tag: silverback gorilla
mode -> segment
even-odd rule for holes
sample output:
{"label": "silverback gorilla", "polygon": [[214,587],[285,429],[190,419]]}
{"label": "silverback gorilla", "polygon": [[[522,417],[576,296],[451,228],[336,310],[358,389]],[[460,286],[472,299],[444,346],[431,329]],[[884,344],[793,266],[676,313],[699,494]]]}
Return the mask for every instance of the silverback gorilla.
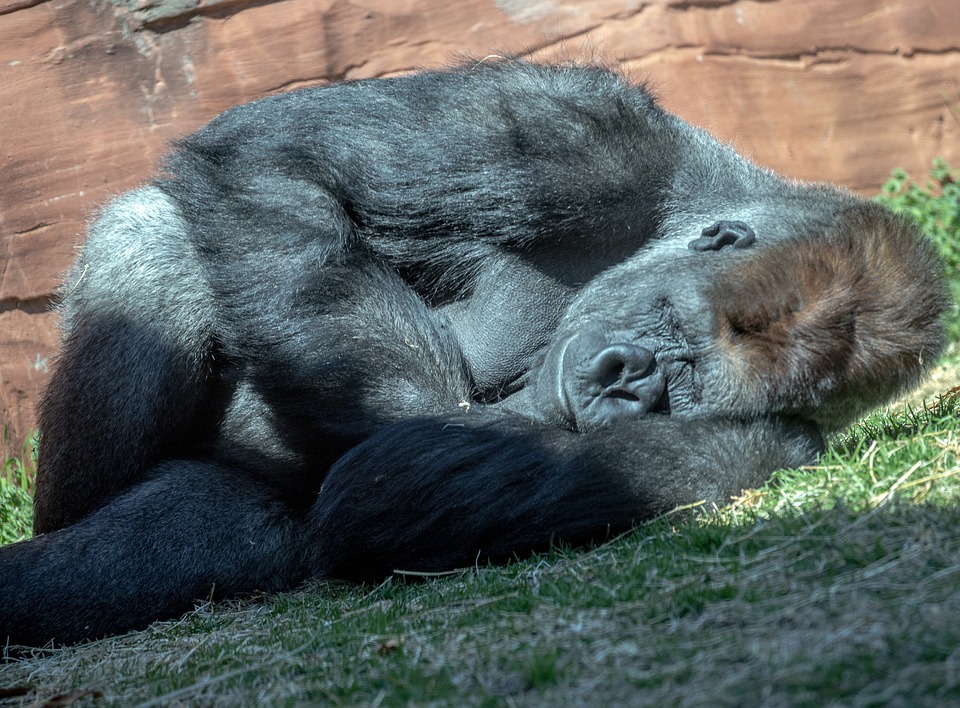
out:
{"label": "silverback gorilla", "polygon": [[720,503],[781,467],[813,462],[827,433],[914,383],[939,350],[945,298],[937,259],[913,228],[876,205],[836,189],[784,181],[659,108],[648,92],[599,67],[534,65],[506,60],[400,78],[361,81],[275,96],[230,110],[176,146],[160,178],[110,204],[95,223],[63,291],[63,351],[42,407],[34,539],[0,549],[0,636],[15,644],[62,643],[124,631],[188,610],[196,598],[288,589],[310,577],[377,580],[397,569],[430,571],[505,559],[563,541],[574,544],[597,540],[687,502]]}

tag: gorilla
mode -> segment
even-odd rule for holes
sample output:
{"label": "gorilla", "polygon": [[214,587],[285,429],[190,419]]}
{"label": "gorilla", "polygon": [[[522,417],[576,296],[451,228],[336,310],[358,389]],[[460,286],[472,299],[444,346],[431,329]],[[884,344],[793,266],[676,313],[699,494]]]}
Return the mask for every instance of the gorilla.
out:
{"label": "gorilla", "polygon": [[785,181],[661,109],[647,90],[602,67],[501,61],[395,78],[357,81],[272,96],[228,111],[176,145],[157,179],[107,205],[93,226],[62,292],[63,348],[40,412],[41,441],[35,505],[35,538],[0,550],[0,636],[13,644],[69,643],[133,629],[190,610],[194,599],[289,589],[309,578],[378,581],[396,570],[429,571],[502,561],[552,545],[594,542],[684,504],[717,504],[767,479],[773,470],[814,462],[825,435],[915,383],[941,347],[940,315],[947,304],[939,262],[914,228],[877,205],[832,187]]}

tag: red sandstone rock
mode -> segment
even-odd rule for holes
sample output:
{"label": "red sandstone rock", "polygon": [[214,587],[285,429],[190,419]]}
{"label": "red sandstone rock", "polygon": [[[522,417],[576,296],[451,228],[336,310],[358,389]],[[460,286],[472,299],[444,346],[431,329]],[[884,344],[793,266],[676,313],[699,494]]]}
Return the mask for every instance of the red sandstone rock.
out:
{"label": "red sandstone rock", "polygon": [[844,0],[776,0],[769,2],[718,0],[579,0],[288,0],[269,3],[245,0],[0,0],[0,425],[9,423],[15,446],[34,423],[34,406],[55,358],[54,316],[44,311],[88,220],[100,203],[148,178],[166,144],[229,106],[262,95],[335,79],[378,76],[448,63],[461,53],[476,57],[506,52],[546,59],[597,58],[622,65],[633,77],[649,80],[669,108],[727,140],[762,163],[796,177],[834,181],[871,194],[897,165],[922,175],[936,154],[960,164],[960,4],[953,0]]}

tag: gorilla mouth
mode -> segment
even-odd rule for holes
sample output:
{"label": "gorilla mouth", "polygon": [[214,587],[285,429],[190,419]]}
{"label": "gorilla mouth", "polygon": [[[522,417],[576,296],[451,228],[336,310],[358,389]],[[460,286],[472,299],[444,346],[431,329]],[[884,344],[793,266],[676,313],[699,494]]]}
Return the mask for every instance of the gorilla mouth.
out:
{"label": "gorilla mouth", "polygon": [[670,415],[671,411],[670,389],[671,387],[670,379],[668,376],[667,380],[667,384],[664,388],[661,396],[651,409],[651,413],[655,414]]}
{"label": "gorilla mouth", "polygon": [[651,412],[667,414],[688,412],[699,407],[702,399],[702,386],[696,371],[694,353],[682,329],[673,305],[668,299],[663,298],[656,303],[659,318],[652,338],[658,367],[666,377],[666,384],[663,394]]}
{"label": "gorilla mouth", "polygon": [[[664,386],[659,398],[653,404],[649,409],[649,413],[670,415],[670,407],[669,384]],[[627,402],[640,403],[641,401],[640,397],[633,393],[622,389],[615,389],[605,393],[605,397],[609,399],[619,400]]]}
{"label": "gorilla mouth", "polygon": [[569,336],[558,336],[555,345],[548,352],[544,369],[546,386],[537,384],[533,395],[537,411],[557,411],[564,423],[583,433],[622,420],[634,420],[650,415],[689,414],[699,407],[701,396],[693,352],[679,324],[672,304],[665,298],[659,298],[646,307],[630,329],[619,329],[595,322],[582,327]]}
{"label": "gorilla mouth", "polygon": [[663,394],[651,412],[669,415],[675,413],[682,413],[690,411],[698,407],[701,401],[701,391],[692,358],[688,354],[683,357],[677,357],[671,362],[665,363],[666,384]]}

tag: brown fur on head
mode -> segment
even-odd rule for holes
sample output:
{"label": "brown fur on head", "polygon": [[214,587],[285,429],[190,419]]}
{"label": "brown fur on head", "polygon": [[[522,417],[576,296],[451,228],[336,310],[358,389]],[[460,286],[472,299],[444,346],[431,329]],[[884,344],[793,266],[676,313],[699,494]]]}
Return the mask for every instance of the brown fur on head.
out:
{"label": "brown fur on head", "polygon": [[763,390],[771,409],[811,416],[827,429],[838,427],[917,382],[924,369],[937,357],[942,345],[941,317],[948,303],[940,263],[931,244],[911,225],[878,205],[864,202],[839,214],[835,228],[824,234],[785,241],[749,254],[748,259],[718,279],[711,290],[718,345],[734,376],[751,388]]}

